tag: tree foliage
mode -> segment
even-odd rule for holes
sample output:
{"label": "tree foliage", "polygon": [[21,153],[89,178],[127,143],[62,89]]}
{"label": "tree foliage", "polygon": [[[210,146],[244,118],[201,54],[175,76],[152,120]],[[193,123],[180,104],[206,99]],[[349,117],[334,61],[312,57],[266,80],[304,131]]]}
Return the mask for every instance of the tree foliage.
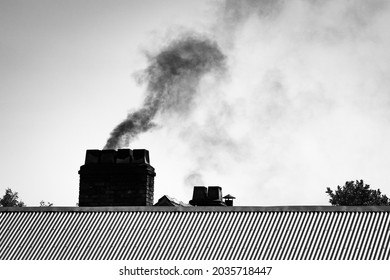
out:
{"label": "tree foliage", "polygon": [[337,186],[337,190],[333,191],[328,186],[326,192],[330,197],[329,201],[332,205],[343,206],[356,206],[379,205],[390,205],[390,201],[388,197],[381,193],[380,189],[374,190],[370,189],[370,185],[364,184],[363,180],[357,181],[347,181],[343,187]]}
{"label": "tree foliage", "polygon": [[25,205],[23,201],[19,200],[18,192],[14,192],[9,188],[7,188],[5,194],[0,200],[0,205],[4,207],[24,207]]}
{"label": "tree foliage", "polygon": [[53,203],[49,202],[46,203],[46,202],[42,200],[40,203],[40,207],[52,207],[53,205]]}

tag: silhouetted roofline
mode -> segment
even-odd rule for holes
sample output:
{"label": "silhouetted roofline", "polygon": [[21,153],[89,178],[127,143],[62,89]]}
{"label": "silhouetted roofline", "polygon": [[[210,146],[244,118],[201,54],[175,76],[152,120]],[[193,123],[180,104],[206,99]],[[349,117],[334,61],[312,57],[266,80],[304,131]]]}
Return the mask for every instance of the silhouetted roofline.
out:
{"label": "silhouetted roofline", "polygon": [[230,207],[220,206],[194,206],[186,207],[180,206],[176,207],[164,206],[126,206],[104,207],[0,207],[0,212],[230,212],[292,212],[290,211],[297,212],[390,212],[390,206],[319,206],[313,205],[315,206],[234,206]]}

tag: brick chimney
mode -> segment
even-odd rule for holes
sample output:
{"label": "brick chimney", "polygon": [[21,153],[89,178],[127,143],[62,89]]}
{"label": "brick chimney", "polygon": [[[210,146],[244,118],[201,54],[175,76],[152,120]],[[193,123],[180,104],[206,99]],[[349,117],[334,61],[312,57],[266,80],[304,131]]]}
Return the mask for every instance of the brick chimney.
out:
{"label": "brick chimney", "polygon": [[80,177],[79,200],[79,206],[152,206],[154,198],[154,181],[155,173],[154,168],[150,165],[149,154],[148,150],[140,149],[130,150],[132,149],[121,149],[117,150],[86,150],[85,164],[81,166],[79,171]]}

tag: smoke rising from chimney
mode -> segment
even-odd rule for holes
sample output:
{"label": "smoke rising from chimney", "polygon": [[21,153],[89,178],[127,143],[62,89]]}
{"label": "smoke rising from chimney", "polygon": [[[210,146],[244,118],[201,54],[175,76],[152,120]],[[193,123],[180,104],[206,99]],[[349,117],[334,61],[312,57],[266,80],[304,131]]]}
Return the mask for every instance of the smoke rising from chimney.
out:
{"label": "smoke rising from chimney", "polygon": [[[166,180],[160,185],[177,186],[175,193],[181,192],[184,184],[189,192],[194,179],[200,178],[207,184],[218,184],[239,198],[239,204],[292,204],[329,203],[323,193],[326,186],[341,184],[349,178],[365,178],[380,186],[389,185],[387,158],[390,154],[390,146],[384,143],[390,140],[389,117],[390,97],[388,93],[390,68],[388,64],[390,40],[388,32],[384,32],[389,24],[390,7],[385,1],[311,1],[231,0],[220,2],[212,29],[216,39],[226,55],[229,68],[229,80],[201,93],[207,95],[207,99],[200,99],[192,117],[172,123],[169,132],[170,147],[180,147],[180,154],[169,149],[169,158],[171,166],[180,160],[180,172],[167,170]],[[176,174],[183,174],[183,178],[178,178],[174,181]]]}
{"label": "smoke rising from chimney", "polygon": [[[149,58],[149,65],[143,73],[147,95],[141,109],[133,113],[149,117],[133,118],[131,113],[128,119],[133,126],[136,120],[149,126],[142,130],[141,124],[124,134],[118,133],[118,146],[123,145],[140,133],[163,121],[164,126],[152,135],[144,134],[141,142],[154,144],[153,158],[159,171],[157,196],[170,193],[181,199],[187,198],[192,186],[200,183],[220,185],[237,197],[240,205],[267,204],[327,204],[324,188],[357,178],[363,178],[378,186],[389,185],[387,173],[390,154],[390,131],[389,127],[390,111],[389,78],[390,68],[388,64],[390,40],[388,32],[390,10],[386,1],[319,1],[247,0],[239,1],[222,1],[213,15],[210,30],[198,30],[196,26],[188,29],[211,34],[225,55],[220,60],[223,69],[228,64],[228,78],[216,86],[208,87],[207,80],[203,79],[208,72],[204,71],[191,80],[191,65],[185,67],[175,62],[173,49],[177,49],[187,41],[210,41],[190,36],[176,41]],[[220,69],[210,65],[211,72]],[[188,56],[181,52],[179,58]],[[168,61],[162,66],[158,61]]]}
{"label": "smoke rising from chimney", "polygon": [[142,108],[128,115],[127,118],[115,127],[105,145],[103,149],[116,149],[128,146],[130,141],[140,133],[145,132],[154,127],[153,118],[159,113],[171,112],[182,113],[188,112],[193,100],[197,93],[199,84],[203,76],[208,73],[221,74],[225,71],[225,57],[216,43],[206,38],[190,35],[192,36],[186,36],[174,41],[156,55],[149,57],[149,66],[144,70],[142,78],[147,83],[146,96]]}

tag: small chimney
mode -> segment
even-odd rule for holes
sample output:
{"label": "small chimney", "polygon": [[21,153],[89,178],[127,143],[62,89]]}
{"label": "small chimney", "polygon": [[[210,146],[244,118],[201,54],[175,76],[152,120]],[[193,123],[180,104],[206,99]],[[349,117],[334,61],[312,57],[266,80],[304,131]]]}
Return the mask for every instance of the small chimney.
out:
{"label": "small chimney", "polygon": [[207,188],[204,186],[195,186],[193,192],[193,196],[192,200],[189,201],[190,204],[194,206],[225,206],[225,204],[222,200],[222,188],[218,186],[210,186]]}
{"label": "small chimney", "polygon": [[203,205],[207,205],[207,199],[208,197],[207,192],[207,188],[204,186],[195,186],[193,192],[193,197],[190,201],[189,203],[192,205],[199,205],[199,206]]}
{"label": "small chimney", "polygon": [[233,206],[233,199],[237,199],[235,197],[229,194],[223,197],[225,199],[224,203],[225,201],[226,206]]}
{"label": "small chimney", "polygon": [[222,202],[222,188],[218,186],[209,186],[208,189],[208,199],[210,202],[214,202],[218,203]]}
{"label": "small chimney", "polygon": [[155,173],[154,168],[150,165],[149,154],[148,150],[141,149],[137,150],[123,149],[116,150],[87,150],[86,155],[85,164],[81,166],[79,171],[80,177],[79,202],[79,206],[152,206],[154,198],[154,181]]}

